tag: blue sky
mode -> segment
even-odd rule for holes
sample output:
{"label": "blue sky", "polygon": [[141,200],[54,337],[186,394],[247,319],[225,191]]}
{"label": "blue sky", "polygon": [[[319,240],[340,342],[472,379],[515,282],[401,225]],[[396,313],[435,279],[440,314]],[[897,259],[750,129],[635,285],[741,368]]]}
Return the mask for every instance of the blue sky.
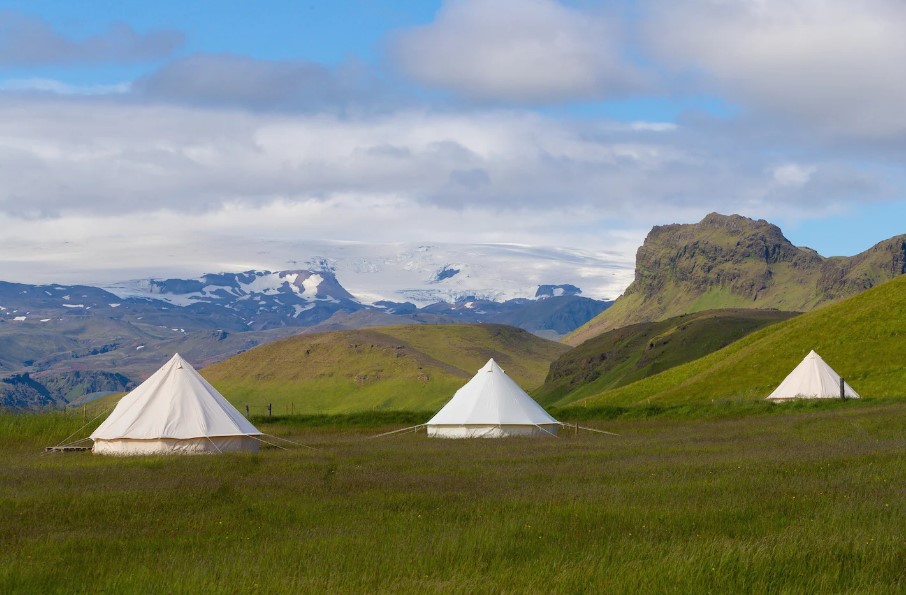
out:
{"label": "blue sky", "polygon": [[[621,253],[629,261],[651,225],[697,221],[713,210],[777,222],[793,242],[829,255],[852,255],[905,230],[906,82],[900,75],[906,56],[900,33],[906,24],[906,7],[893,0],[870,0],[857,6],[842,0],[664,0],[606,1],[506,0],[269,2],[209,1],[163,2],[6,0],[0,10],[0,221],[15,232],[3,249],[30,253],[58,244],[112,246],[125,240],[149,247],[135,264],[154,259],[156,249],[201,251],[225,236],[238,245],[271,236],[384,243],[429,241],[522,243]],[[83,264],[97,267],[104,255],[86,248]],[[60,266],[49,257],[39,266]]]}

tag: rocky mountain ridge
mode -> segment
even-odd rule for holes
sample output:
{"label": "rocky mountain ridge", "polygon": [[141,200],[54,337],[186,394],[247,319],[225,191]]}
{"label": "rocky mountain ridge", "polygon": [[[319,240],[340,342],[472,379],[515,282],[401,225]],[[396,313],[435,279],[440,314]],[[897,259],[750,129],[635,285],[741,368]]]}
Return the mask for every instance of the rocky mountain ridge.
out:
{"label": "rocky mountain ridge", "polygon": [[789,311],[807,311],[834,300],[851,296],[906,272],[906,234],[890,238],[855,256],[826,258],[811,249],[794,246],[777,226],[762,220],[754,220],[738,215],[711,213],[698,223],[655,226],[637,252],[634,280],[612,307],[570,335],[566,341],[574,345],[606,331],[636,323],[662,320],[674,316],[716,308],[772,308]]}

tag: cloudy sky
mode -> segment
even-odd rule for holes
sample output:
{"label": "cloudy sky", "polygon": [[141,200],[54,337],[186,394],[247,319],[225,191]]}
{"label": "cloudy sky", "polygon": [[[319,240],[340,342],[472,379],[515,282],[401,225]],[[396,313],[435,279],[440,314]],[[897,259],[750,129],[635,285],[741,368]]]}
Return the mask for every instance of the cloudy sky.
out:
{"label": "cloudy sky", "polygon": [[[264,241],[515,243],[619,254],[630,260],[652,224],[699,221],[707,212],[738,213],[779,223],[792,241],[828,255],[850,255],[906,229],[906,210],[906,4],[899,0],[612,0],[334,0],[330,2],[197,0],[183,2],[4,0],[0,12],[0,280],[37,281],[58,275],[90,282],[106,271],[152,271],[163,254],[199,269],[238,268],[255,259],[236,256]],[[217,249],[226,244],[233,250],[225,259]]]}

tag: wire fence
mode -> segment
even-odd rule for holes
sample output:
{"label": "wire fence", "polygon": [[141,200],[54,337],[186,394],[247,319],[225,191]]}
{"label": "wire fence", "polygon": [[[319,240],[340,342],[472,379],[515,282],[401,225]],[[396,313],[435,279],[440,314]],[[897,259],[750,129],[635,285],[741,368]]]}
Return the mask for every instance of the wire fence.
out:
{"label": "wire fence", "polygon": [[281,406],[275,406],[271,403],[263,404],[249,403],[245,403],[239,408],[244,411],[247,418],[250,418],[252,414],[271,417],[275,415],[295,415],[295,403],[286,403]]}
{"label": "wire fence", "polygon": [[96,403],[93,407],[91,403],[85,403],[76,405],[70,404],[66,404],[61,408],[55,408],[54,411],[61,411],[65,414],[73,415],[74,416],[79,415],[86,419],[88,418],[89,414],[96,415],[99,413],[111,413],[115,405],[106,405],[98,406]]}
{"label": "wire fence", "polygon": [[[256,415],[272,417],[275,415],[295,415],[296,412],[295,403],[287,403],[280,406],[275,406],[271,403],[262,404],[258,403],[244,403],[237,408],[244,412],[247,418]],[[89,414],[96,415],[102,411],[107,413],[112,412],[114,405],[103,405],[99,407],[97,404],[93,405],[89,402],[80,404],[64,404],[62,407],[58,406],[45,408],[44,411],[55,411],[70,415],[76,416],[77,415],[87,419]]]}

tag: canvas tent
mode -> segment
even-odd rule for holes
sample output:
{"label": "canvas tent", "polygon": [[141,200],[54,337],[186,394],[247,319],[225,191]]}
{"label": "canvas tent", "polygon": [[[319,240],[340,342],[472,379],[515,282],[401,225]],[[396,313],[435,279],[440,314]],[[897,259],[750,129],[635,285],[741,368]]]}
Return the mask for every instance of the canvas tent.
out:
{"label": "canvas tent", "polygon": [[93,452],[97,454],[124,455],[191,453],[213,453],[233,451],[257,451],[260,432],[188,363],[177,353],[162,367],[138,387],[121,399],[109,416],[89,437],[94,441]]}
{"label": "canvas tent", "polygon": [[560,423],[552,417],[526,393],[491,358],[470,381],[457,391],[448,403],[426,424],[428,436],[451,438],[527,436],[555,435]]}
{"label": "canvas tent", "polygon": [[[813,349],[803,360],[766,399],[771,400],[786,400],[800,398],[840,398],[840,377]],[[860,396],[844,381],[844,394],[846,398],[860,398]]]}

